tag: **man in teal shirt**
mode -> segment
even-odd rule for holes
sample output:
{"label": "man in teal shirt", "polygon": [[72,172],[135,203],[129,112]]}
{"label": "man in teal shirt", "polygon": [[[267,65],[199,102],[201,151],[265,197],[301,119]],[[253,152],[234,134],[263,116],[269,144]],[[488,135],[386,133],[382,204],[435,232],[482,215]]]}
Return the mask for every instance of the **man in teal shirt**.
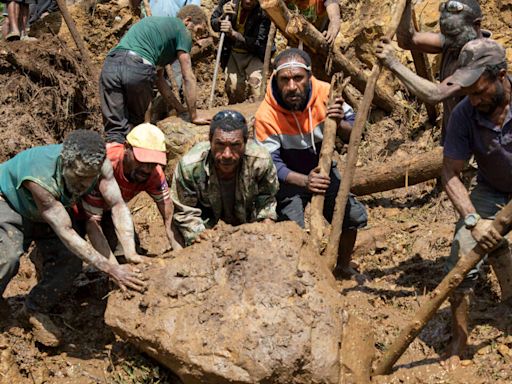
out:
{"label": "man in teal shirt", "polygon": [[209,120],[199,114],[196,108],[196,80],[192,69],[190,55],[193,39],[200,37],[207,31],[207,17],[200,7],[193,5],[187,5],[178,12],[177,18],[169,17],[147,17],[132,26],[120,42],[109,54],[105,60],[100,78],[100,98],[107,142],[124,143],[126,136],[133,127],[143,123],[146,111],[151,102],[153,85],[156,79],[157,88],[165,99],[170,100],[170,90],[164,78],[164,66],[178,60],[180,65],[183,78],[184,94],[191,122],[198,124],[208,124]]}
{"label": "man in teal shirt", "polygon": [[83,260],[109,275],[120,287],[141,290],[144,284],[130,266],[115,264],[99,253],[75,231],[71,218],[67,210],[73,207],[77,201],[97,184],[104,198],[111,205],[114,223],[122,244],[128,248],[128,259],[137,259],[133,237],[133,225],[129,211],[124,202],[114,177],[110,161],[106,160],[105,143],[99,134],[92,131],[78,130],[69,134],[62,145],[49,145],[28,149],[0,165],[0,305],[4,311],[8,306],[1,297],[9,282],[17,273],[20,258],[34,240],[42,260],[41,280],[30,292],[25,300],[24,312],[33,329],[36,340],[47,346],[57,346],[59,342],[59,331],[45,312],[58,303],[72,287],[73,279],[80,273]]}

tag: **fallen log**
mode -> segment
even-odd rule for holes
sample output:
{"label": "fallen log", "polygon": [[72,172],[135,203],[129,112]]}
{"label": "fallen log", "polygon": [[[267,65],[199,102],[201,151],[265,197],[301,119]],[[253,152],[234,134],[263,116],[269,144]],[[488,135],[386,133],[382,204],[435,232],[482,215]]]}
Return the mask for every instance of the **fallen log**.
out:
{"label": "fallen log", "polygon": [[[322,33],[300,15],[294,15],[286,6],[283,0],[260,0],[260,6],[264,9],[275,24],[285,36],[295,42],[300,40],[314,52],[323,58],[327,61],[327,56],[330,50],[330,47]],[[344,55],[336,45],[332,50],[332,73],[342,72],[347,76],[351,76],[351,82],[360,92],[364,92],[368,78],[363,69],[357,66]],[[380,108],[388,112],[392,111],[396,105],[392,95],[385,91],[380,87],[376,85],[375,92],[374,103]]]}
{"label": "fallen log", "polygon": [[351,192],[360,196],[380,192],[412,185],[416,184],[437,178],[441,174],[443,157],[443,150],[441,146],[429,152],[412,156],[406,160],[402,157],[388,162],[356,169],[351,189]]}
{"label": "fallen log", "polygon": [[[478,244],[467,254],[462,256],[458,261],[454,268],[450,271],[436,288],[429,294],[429,298],[420,308],[414,317],[409,323],[401,332],[397,338],[386,351],[378,362],[374,371],[374,375],[381,375],[390,373],[392,367],[437,311],[449,295],[457,288],[469,271],[475,267],[479,261],[483,259],[486,253]],[[512,202],[509,202],[496,216],[492,223],[495,228],[501,235],[505,235],[509,230],[512,223]]]}

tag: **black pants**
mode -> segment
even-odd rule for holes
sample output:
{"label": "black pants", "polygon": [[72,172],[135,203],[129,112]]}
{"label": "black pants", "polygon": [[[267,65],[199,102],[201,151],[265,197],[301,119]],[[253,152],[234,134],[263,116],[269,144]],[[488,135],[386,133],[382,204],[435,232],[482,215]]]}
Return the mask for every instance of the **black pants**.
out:
{"label": "black pants", "polygon": [[115,142],[124,143],[126,136],[134,126],[143,123],[146,111],[151,101],[153,86],[156,76],[156,71],[154,66],[143,63],[142,59],[124,50],[111,52],[106,58],[100,76],[100,100],[104,123],[105,134],[107,142]]}

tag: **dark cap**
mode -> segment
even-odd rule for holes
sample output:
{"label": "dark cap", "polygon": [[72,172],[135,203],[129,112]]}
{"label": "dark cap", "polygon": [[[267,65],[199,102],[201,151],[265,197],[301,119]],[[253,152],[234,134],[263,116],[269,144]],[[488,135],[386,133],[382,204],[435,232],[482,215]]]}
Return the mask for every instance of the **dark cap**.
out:
{"label": "dark cap", "polygon": [[450,83],[458,84],[463,87],[468,87],[474,84],[484,72],[487,66],[500,64],[506,61],[505,48],[494,40],[486,38],[472,40],[465,44],[460,53],[458,58],[459,68],[449,78]]}

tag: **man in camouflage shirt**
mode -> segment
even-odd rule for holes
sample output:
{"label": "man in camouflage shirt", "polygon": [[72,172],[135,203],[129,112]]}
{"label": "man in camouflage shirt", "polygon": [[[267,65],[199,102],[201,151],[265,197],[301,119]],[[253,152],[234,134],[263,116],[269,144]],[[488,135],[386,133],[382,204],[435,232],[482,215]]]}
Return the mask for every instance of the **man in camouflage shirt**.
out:
{"label": "man in camouflage shirt", "polygon": [[210,126],[209,141],[196,144],[179,162],[174,173],[171,189],[171,196],[175,209],[173,219],[185,245],[193,243],[206,228],[211,228],[220,220],[232,225],[238,225],[250,222],[276,218],[276,201],[275,196],[279,187],[275,167],[267,150],[248,139],[248,128],[244,116],[236,111],[224,110],[215,115]]}

